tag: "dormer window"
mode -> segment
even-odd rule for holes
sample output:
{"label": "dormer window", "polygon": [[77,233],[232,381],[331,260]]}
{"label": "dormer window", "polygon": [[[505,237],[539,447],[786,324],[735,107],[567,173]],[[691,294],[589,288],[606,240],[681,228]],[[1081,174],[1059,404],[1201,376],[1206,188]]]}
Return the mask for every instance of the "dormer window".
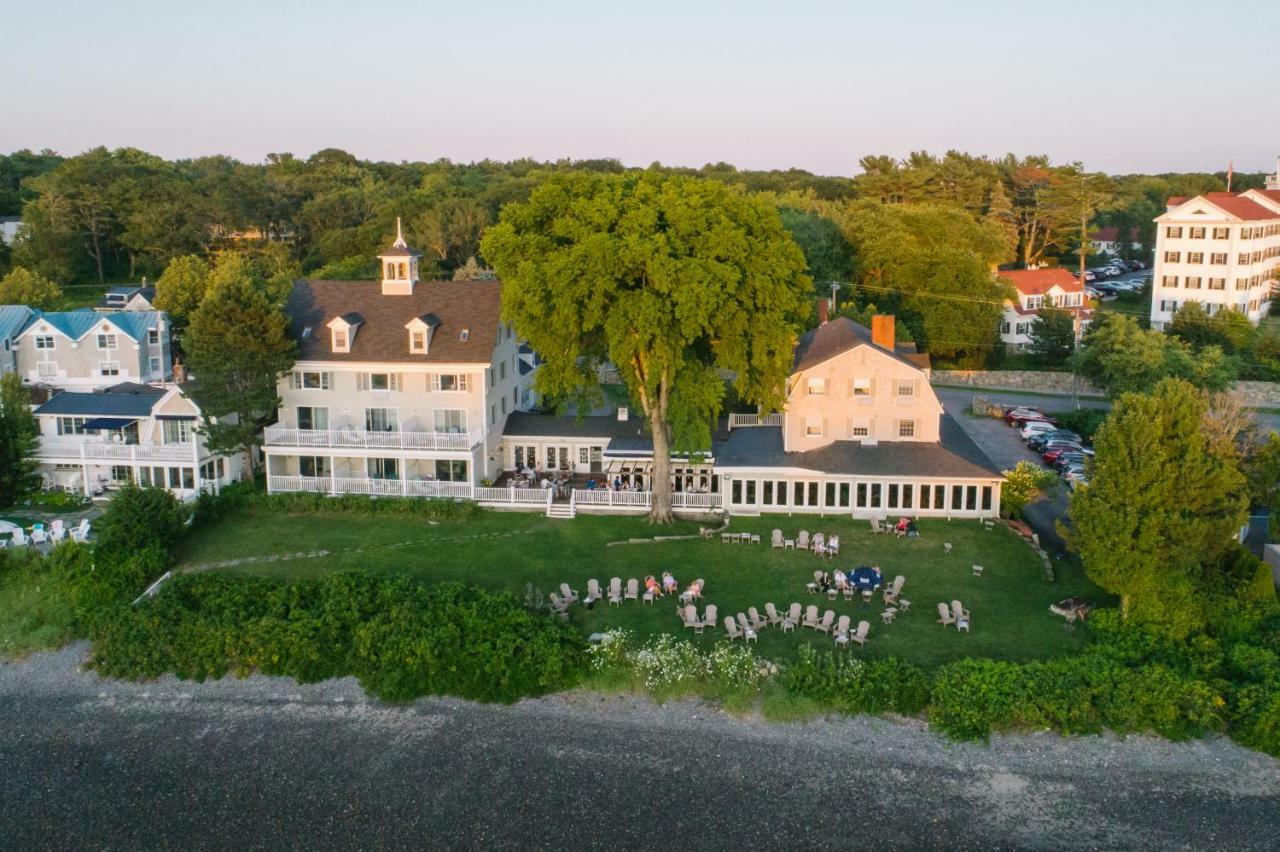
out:
{"label": "dormer window", "polygon": [[426,340],[426,331],[411,331],[410,336],[410,352],[417,354],[425,354],[427,345]]}
{"label": "dormer window", "polygon": [[349,346],[347,334],[346,330],[338,330],[334,329],[332,333],[332,347],[334,352],[349,352]]}
{"label": "dormer window", "polygon": [[459,338],[461,342],[467,342],[469,339],[469,329],[465,328],[461,330]]}
{"label": "dormer window", "polygon": [[358,330],[363,321],[362,315],[352,312],[331,320],[328,324],[331,332],[331,347],[333,353],[349,353],[351,345]]}
{"label": "dormer window", "polygon": [[429,354],[432,335],[434,331],[440,324],[440,320],[433,314],[428,313],[410,320],[405,326],[409,334],[409,349],[411,354]]}

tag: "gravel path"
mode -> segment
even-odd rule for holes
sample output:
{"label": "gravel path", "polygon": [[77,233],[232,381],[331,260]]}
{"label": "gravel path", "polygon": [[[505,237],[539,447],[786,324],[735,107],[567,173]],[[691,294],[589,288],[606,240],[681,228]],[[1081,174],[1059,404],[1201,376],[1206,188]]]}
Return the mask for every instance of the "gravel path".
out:
{"label": "gravel path", "polygon": [[732,717],[693,701],[655,705],[643,699],[577,693],[501,707],[436,698],[395,707],[368,700],[351,679],[307,686],[266,676],[193,685],[168,678],[149,684],[109,682],[79,670],[83,645],[0,666],[0,849],[295,848],[745,848],[1097,848],[1274,849],[1280,846],[1280,762],[1216,739],[1178,745],[1146,737],[1065,739],[1046,734],[994,738],[990,745],[948,743],[914,722],[854,717],[783,726]]}

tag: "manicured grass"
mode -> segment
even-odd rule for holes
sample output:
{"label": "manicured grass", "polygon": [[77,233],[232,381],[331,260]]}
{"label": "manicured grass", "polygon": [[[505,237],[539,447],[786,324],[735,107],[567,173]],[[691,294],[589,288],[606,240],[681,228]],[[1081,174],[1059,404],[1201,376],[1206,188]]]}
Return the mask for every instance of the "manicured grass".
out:
{"label": "manicured grass", "polygon": [[9,558],[0,564],[0,658],[20,655],[31,651],[59,647],[72,638],[73,613],[62,595],[57,592],[48,573],[42,570],[38,561],[27,562]]}
{"label": "manicured grass", "polygon": [[[606,546],[608,542],[636,537],[697,532],[695,522],[654,529],[641,518],[581,516],[571,521],[554,521],[535,514],[487,512],[476,520],[433,524],[405,518],[287,516],[249,511],[233,514],[189,536],[180,558],[187,565],[318,550],[330,551],[324,557],[247,562],[225,569],[290,579],[312,578],[329,571],[351,569],[404,574],[425,581],[460,580],[524,595],[527,583],[547,593],[564,581],[585,595],[587,579],[638,578],[670,570],[684,586],[699,576],[707,581],[705,603],[718,605],[720,618],[772,601],[781,611],[793,601],[872,622],[869,644],[851,653],[880,657],[895,655],[929,667],[969,655],[1017,661],[1068,653],[1078,648],[1084,637],[1047,611],[1050,603],[1075,594],[1098,598],[1098,592],[1072,565],[1059,564],[1056,583],[1045,580],[1040,560],[1026,544],[1001,526],[989,532],[976,522],[921,521],[921,537],[912,541],[872,535],[866,522],[840,518],[770,516],[734,519],[732,529],[760,533],[762,545],[724,545],[717,539]],[[880,625],[881,600],[830,603],[805,591],[813,571],[831,565],[809,553],[771,549],[767,542],[775,526],[791,538],[802,528],[841,535],[841,567],[877,563],[890,581],[897,573],[907,577],[903,595],[914,604],[894,625]],[[586,634],[621,626],[641,634],[675,632],[708,646],[724,635],[722,626],[699,637],[676,621],[674,601],[665,597],[650,607],[630,600],[618,609],[601,602],[591,611],[575,605],[571,618]],[[762,655],[777,659],[789,657],[803,641],[831,646],[832,638],[803,628],[787,636],[775,628],[762,631],[757,648]],[[974,619],[968,635],[936,624],[936,603],[960,598]],[[971,574],[974,562],[986,567],[981,579]],[[953,543],[953,553],[943,554],[943,542]]]}

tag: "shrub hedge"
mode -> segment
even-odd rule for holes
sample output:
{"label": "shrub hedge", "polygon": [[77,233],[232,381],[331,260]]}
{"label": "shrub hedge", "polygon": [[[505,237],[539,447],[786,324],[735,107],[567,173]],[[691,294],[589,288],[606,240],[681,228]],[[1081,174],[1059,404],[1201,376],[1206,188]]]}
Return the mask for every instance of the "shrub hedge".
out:
{"label": "shrub hedge", "polygon": [[200,525],[213,521],[231,511],[247,509],[297,515],[391,515],[413,517],[429,520],[465,520],[475,518],[483,510],[474,502],[465,500],[388,497],[373,498],[362,495],[331,496],[312,493],[291,493],[267,494],[251,482],[226,487],[219,495],[202,494],[196,501],[193,524]]}
{"label": "shrub hedge", "polygon": [[866,661],[828,651],[820,652],[807,644],[800,648],[796,660],[784,668],[782,681],[785,687],[795,693],[846,713],[895,713],[918,715],[928,704],[930,693],[929,679],[921,668],[894,658]]}
{"label": "shrub hedge", "polygon": [[577,631],[556,619],[522,608],[513,596],[450,583],[426,587],[406,579],[374,577],[356,573],[335,573],[315,582],[284,583],[266,579],[214,574],[184,575],[173,580],[154,598],[135,607],[117,608],[93,625],[93,666],[107,677],[150,678],[168,672],[194,680],[260,671],[308,682],[348,675],[356,676],[368,693],[389,701],[406,701],[421,695],[448,694],[477,700],[506,702],[565,688],[575,684],[585,668],[584,642]]}

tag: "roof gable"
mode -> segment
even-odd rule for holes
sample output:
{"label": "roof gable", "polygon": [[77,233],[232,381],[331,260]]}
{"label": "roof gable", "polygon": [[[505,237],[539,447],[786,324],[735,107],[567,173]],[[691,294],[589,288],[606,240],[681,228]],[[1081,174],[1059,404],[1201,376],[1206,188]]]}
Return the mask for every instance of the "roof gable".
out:
{"label": "roof gable", "polygon": [[1068,271],[1060,267],[1045,269],[1000,271],[998,277],[1009,282],[1020,295],[1027,296],[1044,295],[1055,287],[1065,292],[1074,293],[1083,292],[1084,286]]}
{"label": "roof gable", "polygon": [[1176,203],[1177,199],[1170,198],[1168,211],[1155,220],[1159,222],[1175,222],[1188,218],[1200,218],[1206,221],[1250,221],[1271,220],[1280,218],[1280,213],[1265,206],[1247,193],[1212,192]]}
{"label": "roof gable", "polygon": [[24,336],[35,331],[42,334],[56,332],[74,341],[78,341],[90,333],[103,331],[105,323],[107,333],[120,333],[136,342],[142,341],[149,329],[159,326],[163,312],[149,311],[135,311],[120,313],[101,313],[89,310],[78,310],[65,312],[51,312],[33,311],[19,336]]}
{"label": "roof gable", "polygon": [[914,353],[914,344],[902,345],[910,352],[899,352],[897,344],[893,352],[873,344],[871,330],[846,317],[838,317],[802,335],[797,343],[793,358],[793,374],[817,365],[861,346],[867,346],[917,370],[921,370],[922,366],[918,361],[924,356]]}

